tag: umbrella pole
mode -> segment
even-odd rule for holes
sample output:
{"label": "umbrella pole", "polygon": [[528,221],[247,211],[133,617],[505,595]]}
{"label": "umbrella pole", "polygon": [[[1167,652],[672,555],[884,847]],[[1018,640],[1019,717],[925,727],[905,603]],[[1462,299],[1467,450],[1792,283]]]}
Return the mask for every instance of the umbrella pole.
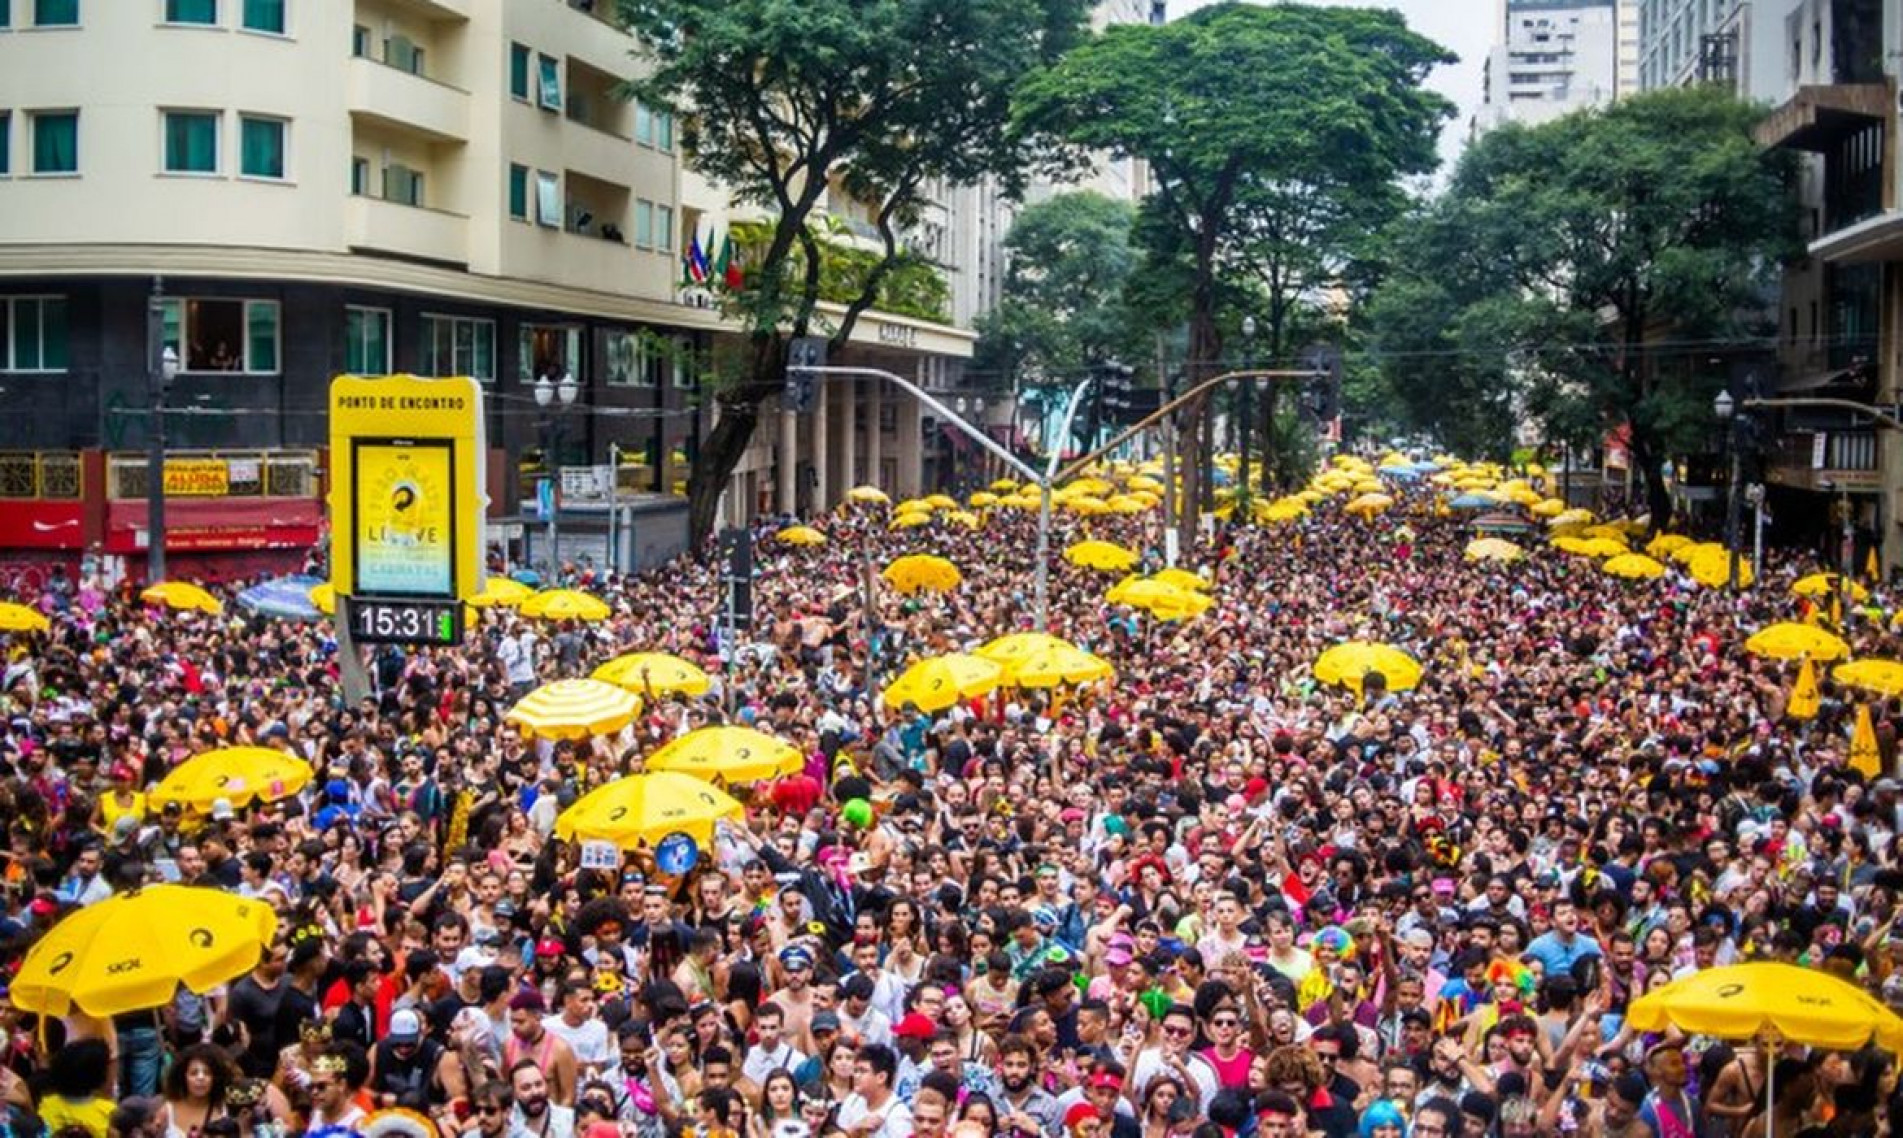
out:
{"label": "umbrella pole", "polygon": [[1765,1124],[1764,1128],[1765,1138],[1774,1138],[1774,1087],[1776,1051],[1772,1038],[1768,1036],[1763,1041],[1765,1064]]}

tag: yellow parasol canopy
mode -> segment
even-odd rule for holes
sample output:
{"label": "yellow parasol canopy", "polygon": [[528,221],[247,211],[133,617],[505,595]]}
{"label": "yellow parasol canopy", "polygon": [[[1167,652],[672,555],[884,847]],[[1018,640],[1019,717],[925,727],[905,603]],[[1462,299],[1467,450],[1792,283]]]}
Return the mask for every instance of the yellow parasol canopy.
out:
{"label": "yellow parasol canopy", "polygon": [[673,833],[686,833],[704,849],[711,845],[715,821],[743,814],[742,804],[705,780],[674,771],[659,771],[619,778],[585,795],[556,818],[555,833],[564,840],[612,842],[623,849],[657,844]]}
{"label": "yellow parasol canopy", "polygon": [[914,528],[929,524],[932,520],[929,513],[921,510],[908,510],[896,513],[893,517],[891,524],[892,528]]}
{"label": "yellow parasol canopy", "polygon": [[[1701,550],[1689,560],[1686,567],[1693,579],[1702,585],[1712,588],[1726,587],[1730,579],[1731,553],[1720,547]],[[1754,569],[1748,557],[1740,556],[1737,561],[1738,567],[1738,583],[1740,587],[1750,586],[1755,580]]]}
{"label": "yellow parasol canopy", "polygon": [[67,1016],[75,1006],[96,1019],[170,1004],[180,985],[200,994],[254,969],[276,933],[278,919],[271,905],[215,889],[177,885],[158,885],[104,899],[70,914],[30,948],[10,985],[11,1002],[23,1009],[49,1016]]}
{"label": "yellow parasol canopy", "polygon": [[1832,1050],[1856,1050],[1873,1041],[1891,1053],[1903,1049],[1903,1020],[1866,992],[1821,970],[1774,962],[1751,962],[1697,971],[1632,1001],[1626,1019],[1638,1031],[1659,1032],[1672,1025],[1687,1033],[1737,1040],[1767,1039]]}
{"label": "yellow parasol canopy", "polygon": [[1624,543],[1604,538],[1588,538],[1573,536],[1554,538],[1552,543],[1554,547],[1568,553],[1595,558],[1607,558],[1616,557],[1628,551]]}
{"label": "yellow parasol canopy", "polygon": [[140,598],[150,604],[158,605],[178,611],[198,611],[213,615],[222,614],[223,604],[204,589],[188,582],[178,581],[165,581],[148,587],[140,593]]}
{"label": "yellow parasol canopy", "polygon": [[775,535],[777,540],[784,544],[805,547],[825,545],[827,540],[822,532],[810,526],[796,525],[780,531]]}
{"label": "yellow parasol canopy", "polygon": [[923,590],[948,593],[962,582],[962,576],[956,566],[945,558],[924,554],[914,554],[899,558],[885,567],[881,575],[900,593],[909,595]]}
{"label": "yellow parasol canopy", "polygon": [[959,503],[948,495],[941,493],[934,493],[923,499],[924,503],[933,510],[955,510],[959,508]]}
{"label": "yellow parasol canopy", "polygon": [[1362,492],[1344,507],[1344,512],[1371,517],[1393,506],[1395,500],[1388,494],[1376,492]]}
{"label": "yellow parasol canopy", "polygon": [[1162,620],[1178,620],[1200,615],[1214,603],[1211,599],[1195,591],[1152,578],[1128,578],[1109,589],[1104,598],[1112,603],[1141,609]]}
{"label": "yellow parasol canopy", "polygon": [[1670,533],[1661,533],[1649,541],[1645,547],[1647,553],[1657,559],[1668,556],[1678,549],[1693,544],[1692,539],[1685,535]]}
{"label": "yellow parasol canopy", "polygon": [[485,580],[483,589],[466,599],[469,605],[479,608],[497,607],[517,608],[536,594],[530,587],[514,579],[498,575],[490,575]]}
{"label": "yellow parasol canopy", "polygon": [[1018,632],[997,637],[978,648],[974,654],[1001,664],[1009,665],[1018,660],[1037,652],[1054,649],[1066,649],[1082,651],[1064,639],[1044,632]]}
{"label": "yellow parasol canopy", "polygon": [[1874,658],[1868,658],[1839,665],[1830,674],[1838,682],[1863,691],[1888,697],[1903,695],[1903,662]]}
{"label": "yellow parasol canopy", "polygon": [[751,728],[735,726],[711,726],[694,730],[671,741],[649,756],[645,765],[649,771],[670,771],[731,784],[754,782],[798,773],[804,765],[804,757],[798,748],[780,739]]}
{"label": "yellow parasol canopy", "polygon": [[1504,563],[1522,560],[1525,556],[1525,550],[1513,542],[1498,538],[1484,537],[1469,542],[1464,551],[1465,558],[1470,561],[1488,561]]}
{"label": "yellow parasol canopy", "polygon": [[310,764],[292,755],[265,747],[241,746],[207,751],[184,760],[168,772],[149,796],[150,804],[161,807],[173,801],[198,814],[208,814],[220,799],[238,810],[258,801],[272,802],[294,795],[308,785],[314,775]]}
{"label": "yellow parasol canopy", "polygon": [[974,508],[988,508],[998,505],[1000,501],[998,494],[990,491],[979,491],[971,494],[968,500],[970,505]]}
{"label": "yellow parasol canopy", "polygon": [[846,497],[853,502],[873,504],[885,504],[890,503],[891,499],[886,493],[875,487],[868,485],[861,485],[848,491]]}
{"label": "yellow parasol canopy", "polygon": [[1064,684],[1086,684],[1114,678],[1115,670],[1109,662],[1093,654],[1066,643],[1060,646],[1037,649],[1005,663],[1003,686],[1022,688],[1049,688]]}
{"label": "yellow parasol canopy", "polygon": [[1778,622],[1758,631],[1746,640],[1745,649],[1754,655],[1783,660],[1792,660],[1806,657],[1824,663],[1847,659],[1850,654],[1848,643],[1826,630],[1815,626],[1790,622]]}
{"label": "yellow parasol canopy", "polygon": [[[1808,575],[1797,580],[1791,587],[1791,592],[1799,596],[1822,599],[1843,595],[1846,580],[1839,573],[1821,572]],[[1848,582],[1851,598],[1856,601],[1868,600],[1869,590],[1853,579]]]}
{"label": "yellow parasol canopy", "polygon": [[1107,541],[1099,540],[1084,540],[1069,546],[1064,552],[1065,559],[1076,566],[1109,572],[1127,572],[1139,559],[1139,554],[1134,551]]}
{"label": "yellow parasol canopy", "polygon": [[1313,664],[1314,675],[1323,682],[1343,686],[1359,692],[1364,678],[1369,672],[1378,672],[1385,680],[1389,691],[1407,690],[1417,686],[1422,676],[1422,666],[1404,651],[1387,644],[1365,641],[1348,641],[1328,649]]}
{"label": "yellow parasol canopy", "polygon": [[518,612],[527,617],[551,620],[575,620],[592,623],[608,619],[612,611],[605,602],[589,594],[569,589],[553,589],[535,593],[520,604]]}
{"label": "yellow parasol canopy", "polygon": [[0,602],[0,631],[11,632],[47,632],[50,628],[50,623],[44,615],[28,606],[13,602]]}
{"label": "yellow parasol canopy", "polygon": [[1181,589],[1201,592],[1209,590],[1211,586],[1210,582],[1201,576],[1178,567],[1168,567],[1150,575],[1149,579],[1171,585]]}
{"label": "yellow parasol canopy", "polygon": [[1001,494],[1011,494],[1018,490],[1019,484],[1014,480],[1007,478],[1000,478],[992,482],[988,487],[992,491]]}
{"label": "yellow parasol canopy", "polygon": [[693,696],[704,694],[711,688],[711,679],[700,667],[677,656],[665,653],[631,653],[614,658],[595,668],[591,674],[592,678],[627,690],[638,695],[652,694],[657,695],[679,694]]}
{"label": "yellow parasol canopy", "polygon": [[639,712],[640,701],[634,694],[612,684],[596,679],[563,679],[546,684],[528,693],[505,714],[505,721],[518,727],[526,734],[549,739],[577,739],[614,733],[627,726]]}
{"label": "yellow parasol canopy", "polygon": [[1641,553],[1626,553],[1611,557],[1602,563],[1601,569],[1609,575],[1629,579],[1656,579],[1664,575],[1666,567],[1658,561]]}
{"label": "yellow parasol canopy", "polygon": [[909,704],[927,712],[938,712],[954,706],[961,701],[986,694],[998,687],[1004,675],[1003,665],[977,655],[953,653],[919,660],[909,667],[882,693],[882,701],[890,708],[900,708]]}
{"label": "yellow parasol canopy", "polygon": [[[307,595],[313,606],[324,615],[334,615],[336,604],[336,593],[334,584],[326,581],[310,587]],[[473,597],[469,603],[475,603]]]}

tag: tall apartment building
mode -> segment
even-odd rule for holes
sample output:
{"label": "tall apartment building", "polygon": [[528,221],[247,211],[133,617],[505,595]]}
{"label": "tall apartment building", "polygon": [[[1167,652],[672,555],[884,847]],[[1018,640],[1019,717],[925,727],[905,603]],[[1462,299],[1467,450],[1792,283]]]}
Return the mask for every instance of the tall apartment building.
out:
{"label": "tall apartment building", "polygon": [[1510,122],[1535,125],[1574,111],[1610,103],[1619,92],[1620,56],[1619,14],[1616,0],[1507,0],[1499,41],[1488,54],[1483,105],[1477,115],[1476,128],[1481,131]]}
{"label": "tall apartment building", "polygon": [[1646,90],[1704,82],[1724,83],[1734,88],[1743,98],[1772,103],[1782,95],[1785,83],[1786,16],[1793,0],[1639,0],[1639,86]]}
{"label": "tall apartment building", "polygon": [[1640,0],[1617,0],[1618,52],[1617,95],[1623,97],[1637,92],[1641,89],[1640,72],[1641,34]]}
{"label": "tall apartment building", "polygon": [[[554,466],[588,466],[622,454],[624,486],[662,496],[677,487],[710,419],[697,371],[728,328],[702,292],[681,287],[681,256],[709,202],[687,198],[675,122],[616,93],[635,68],[632,39],[605,19],[610,0],[0,0],[0,370],[0,398],[31,413],[0,418],[0,550],[129,554],[143,547],[150,325],[180,360],[166,419],[170,447],[223,473],[181,483],[170,507],[169,547],[184,554],[307,545],[318,536],[327,380],[336,373],[474,374],[490,389],[491,491],[502,534],[539,477],[542,441],[555,439]],[[936,323],[869,315],[854,348],[907,373],[970,354],[970,335]],[[858,450],[879,455],[881,429],[917,409],[888,396],[884,413],[843,408],[835,418],[872,438]],[[736,500],[735,519],[794,504],[772,477]],[[577,405],[544,412],[534,398],[537,379],[574,378]]]}

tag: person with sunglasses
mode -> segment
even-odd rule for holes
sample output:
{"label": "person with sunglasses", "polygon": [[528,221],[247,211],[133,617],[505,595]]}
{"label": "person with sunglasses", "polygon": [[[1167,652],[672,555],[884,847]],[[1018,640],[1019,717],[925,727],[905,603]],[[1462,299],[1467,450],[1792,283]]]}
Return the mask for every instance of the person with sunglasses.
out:
{"label": "person with sunglasses", "polygon": [[506,1138],[510,1130],[510,1119],[513,1106],[513,1097],[508,1085],[499,1081],[491,1081],[478,1088],[471,1097],[469,1122],[462,1131],[462,1138]]}

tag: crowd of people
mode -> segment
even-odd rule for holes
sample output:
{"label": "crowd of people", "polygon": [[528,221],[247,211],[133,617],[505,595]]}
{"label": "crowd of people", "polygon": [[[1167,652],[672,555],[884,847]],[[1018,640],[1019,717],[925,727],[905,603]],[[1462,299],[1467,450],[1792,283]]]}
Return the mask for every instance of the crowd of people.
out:
{"label": "crowd of people", "polygon": [[[1332,502],[1285,526],[1216,527],[1182,560],[1209,579],[1210,611],[1168,624],[1103,599],[1115,577],[1052,560],[1049,629],[1113,663],[1114,680],[1075,689],[1003,690],[935,714],[878,700],[904,663],[1033,627],[1032,512],[893,530],[882,507],[853,505],[818,521],[828,543],[796,549],[758,527],[755,631],[720,660],[712,553],[636,578],[569,572],[615,611],[602,623],[545,624],[491,608],[458,650],[380,650],[370,699],[345,701],[328,625],[167,611],[90,582],[35,598],[53,629],[7,643],[0,810],[7,827],[2,964],[74,910],[161,880],[230,890],[276,908],[280,931],[253,971],[227,985],[107,1020],[7,1011],[0,1097],[14,1138],[265,1138],[346,1132],[480,1138],[1009,1136],[1013,1138],[1625,1136],[1887,1134],[1898,1072],[1890,1053],[1748,1046],[1627,1025],[1628,1002],[1678,976],[1736,961],[1775,958],[1831,973],[1903,1005],[1898,785],[1853,769],[1848,744],[1860,697],[1826,680],[1814,719],[1785,716],[1794,666],[1747,655],[1742,641],[1764,623],[1807,616],[1787,585],[1810,566],[1770,557],[1749,590],[1704,589],[1679,575],[1633,583],[1546,548],[1511,566],[1463,561],[1471,529],[1415,492],[1384,516],[1350,518]],[[666,874],[646,848],[592,869],[552,833],[560,810],[687,729],[744,723],[793,743],[809,757],[802,774],[731,790],[747,804],[684,875]],[[526,690],[632,650],[670,652],[706,667],[716,684],[705,696],[652,698],[628,730],[573,743],[524,738],[501,717]],[[144,793],[186,756],[237,743],[279,748],[318,772],[304,793],[244,808],[150,808]],[[1309,665],[1348,638],[1390,642],[1422,663],[1416,688],[1324,686]],[[951,558],[965,579],[950,593],[866,593],[866,565],[921,550]],[[1123,541],[1163,564],[1155,513],[1059,522],[1060,535]],[[1896,656],[1882,588],[1842,618],[1859,655]],[[1897,705],[1873,707],[1884,770],[1893,769]]]}

